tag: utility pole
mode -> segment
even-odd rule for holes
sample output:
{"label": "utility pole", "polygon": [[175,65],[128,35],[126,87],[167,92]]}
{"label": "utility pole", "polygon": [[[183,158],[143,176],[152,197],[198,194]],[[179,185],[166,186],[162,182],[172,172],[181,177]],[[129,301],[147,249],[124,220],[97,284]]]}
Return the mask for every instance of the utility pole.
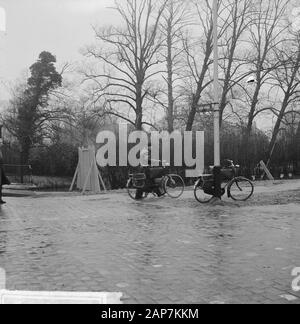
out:
{"label": "utility pole", "polygon": [[219,57],[218,48],[218,0],[213,0],[213,41],[214,63],[214,100],[217,104],[214,107],[214,168],[213,172],[214,178],[214,183],[215,197],[221,200],[222,196],[221,181],[222,183],[221,174],[221,168],[220,145],[220,110],[219,97],[220,99],[219,90],[219,76],[218,61]]}
{"label": "utility pole", "polygon": [[218,0],[213,0],[213,41],[214,63],[214,100],[217,104],[215,105],[214,114],[214,165],[219,167],[221,163],[220,158],[220,124],[219,119],[220,113],[219,106],[219,80],[218,61],[219,57],[218,48]]}

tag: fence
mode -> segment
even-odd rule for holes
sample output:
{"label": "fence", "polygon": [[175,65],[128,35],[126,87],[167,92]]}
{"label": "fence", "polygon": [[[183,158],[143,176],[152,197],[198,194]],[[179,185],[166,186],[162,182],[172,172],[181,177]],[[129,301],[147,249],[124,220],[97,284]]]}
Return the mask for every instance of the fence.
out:
{"label": "fence", "polygon": [[20,165],[8,164],[4,164],[3,166],[6,175],[9,179],[11,183],[32,184],[32,169],[31,165]]}

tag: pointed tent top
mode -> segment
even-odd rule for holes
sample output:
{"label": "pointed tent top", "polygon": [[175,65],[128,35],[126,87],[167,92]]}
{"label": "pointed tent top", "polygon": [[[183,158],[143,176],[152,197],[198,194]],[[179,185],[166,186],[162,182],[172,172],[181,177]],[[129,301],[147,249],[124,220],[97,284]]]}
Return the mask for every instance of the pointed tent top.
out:
{"label": "pointed tent top", "polygon": [[6,12],[4,8],[0,6],[0,32],[5,32],[6,30]]}

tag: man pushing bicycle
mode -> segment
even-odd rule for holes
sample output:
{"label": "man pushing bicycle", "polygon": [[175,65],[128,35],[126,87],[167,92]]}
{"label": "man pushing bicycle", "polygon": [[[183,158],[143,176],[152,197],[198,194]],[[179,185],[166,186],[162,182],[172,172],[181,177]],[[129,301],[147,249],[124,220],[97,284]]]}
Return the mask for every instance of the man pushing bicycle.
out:
{"label": "man pushing bicycle", "polygon": [[[165,168],[161,167],[152,167],[152,163],[155,162],[161,162],[163,161],[151,159],[151,144],[149,144],[147,148],[146,146],[140,153],[141,165],[146,176],[146,186],[149,188],[153,188],[153,192],[159,197],[163,196],[165,193],[164,189],[160,186],[157,185],[156,180],[161,178],[166,175],[166,171]],[[143,198],[144,190],[142,189],[137,189],[136,194],[136,199],[139,200]]]}

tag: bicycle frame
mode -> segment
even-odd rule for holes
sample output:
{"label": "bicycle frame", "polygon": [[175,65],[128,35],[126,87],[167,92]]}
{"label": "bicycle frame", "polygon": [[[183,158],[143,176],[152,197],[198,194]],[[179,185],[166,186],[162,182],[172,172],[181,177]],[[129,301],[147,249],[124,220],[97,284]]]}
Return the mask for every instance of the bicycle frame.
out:
{"label": "bicycle frame", "polygon": [[[230,198],[230,194],[228,190],[232,185],[235,181],[236,183],[237,175],[236,165],[231,167],[233,175],[231,179],[226,182],[225,182],[225,186],[222,186],[223,183],[224,185],[224,182],[222,182],[221,187],[222,191],[224,191],[223,196],[226,192],[227,189],[228,198]],[[203,181],[204,184],[207,180],[205,179],[207,175],[201,175],[195,184],[196,187],[199,183],[199,181]],[[242,191],[242,190],[237,183],[237,187]],[[211,176],[213,175],[208,175]]]}
{"label": "bicycle frame", "polygon": [[128,184],[131,180],[132,182],[132,189],[141,190],[145,192],[151,193],[154,189],[161,187],[166,176],[164,176],[160,178],[154,179],[154,182],[159,180],[159,183],[157,183],[150,185],[147,184],[147,177],[144,177],[146,178],[139,180],[144,182],[143,186],[136,186],[133,182],[137,180],[134,178],[134,174],[129,174]]}
{"label": "bicycle frame", "polygon": [[[221,189],[222,191],[222,196],[225,195],[226,191],[227,191],[228,198],[232,198],[234,200],[241,201],[245,201],[249,199],[252,195],[254,191],[254,187],[252,183],[249,179],[243,177],[237,176],[236,168],[232,168],[232,178],[223,185]],[[195,184],[194,189],[194,194],[196,198],[199,202],[203,202],[198,199],[198,198],[196,194],[197,188],[200,188],[206,193],[204,188],[206,183],[211,183],[213,180],[213,175],[209,174],[210,175],[202,175],[200,176]],[[245,190],[239,184],[244,181],[250,183],[250,187],[251,189],[248,195],[243,199],[238,198],[234,195],[232,195],[232,187],[233,187],[235,183],[237,188],[241,193]],[[213,196],[213,194],[209,193],[206,194]],[[209,201],[210,200],[205,200],[204,203]],[[225,182],[224,180],[223,183]],[[213,191],[213,186],[212,189]]]}
{"label": "bicycle frame", "polygon": [[[183,194],[185,186],[184,181],[179,175],[169,173],[167,167],[163,167],[158,174],[155,174],[149,177],[146,173],[136,174],[129,174],[129,178],[127,184],[127,190],[130,197],[136,200],[130,192],[130,190],[136,190],[139,197],[141,193],[148,194],[152,194],[156,195],[161,196],[167,195],[172,198],[179,198]],[[179,188],[179,190],[175,189]]]}

